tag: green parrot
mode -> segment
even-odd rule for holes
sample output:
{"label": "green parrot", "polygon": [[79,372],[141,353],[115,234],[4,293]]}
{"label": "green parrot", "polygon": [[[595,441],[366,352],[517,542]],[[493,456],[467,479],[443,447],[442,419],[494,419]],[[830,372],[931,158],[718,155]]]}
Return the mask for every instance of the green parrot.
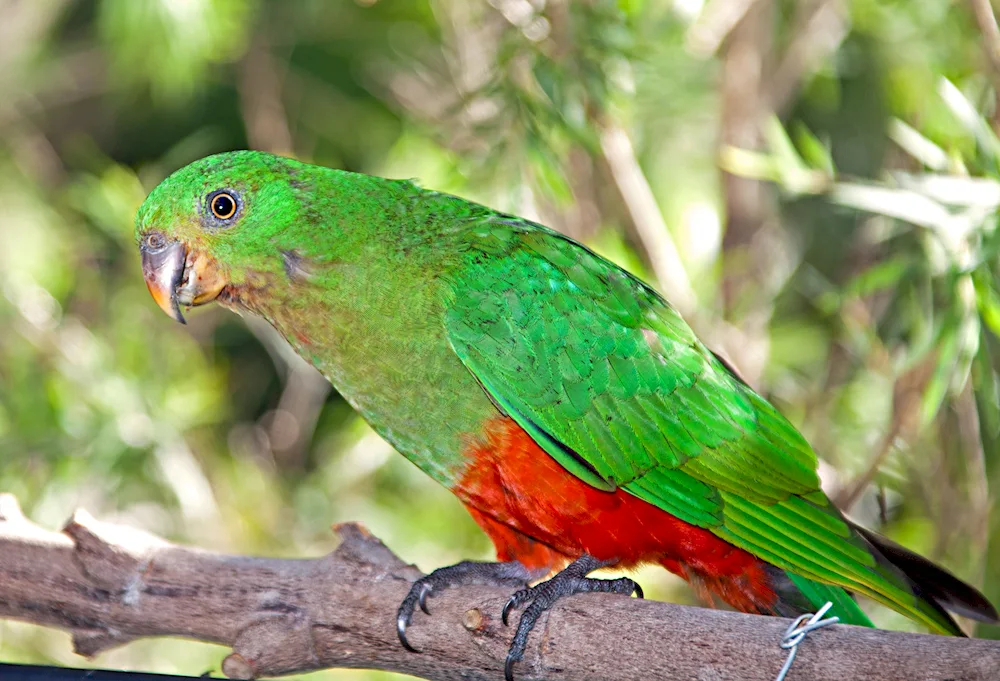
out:
{"label": "green parrot", "polygon": [[829,601],[841,622],[872,626],[851,594],[862,594],[944,634],[963,634],[947,611],[995,624],[998,613],[981,593],[925,559],[847,520],[820,489],[815,452],[794,427],[701,343],[675,309],[649,286],[581,244],[544,226],[414,184],[330,169],[251,150],[209,156],[177,171],[152,191],[137,213],[136,232],[145,280],[158,306],[183,323],[181,309],[216,301],[234,312],[261,316],[324,375],[377,432],[420,469],[456,494],[496,546],[499,563],[466,562],[436,570],[415,583],[398,611],[397,626],[401,644],[417,605],[426,611],[426,597],[452,584],[488,581],[517,588],[502,614],[524,606],[507,659],[508,680],[539,615],[563,595],[595,591],[643,595],[634,580],[588,578],[593,569],[655,563],[688,580],[707,601],[714,597],[744,612],[790,616],[814,611]]}

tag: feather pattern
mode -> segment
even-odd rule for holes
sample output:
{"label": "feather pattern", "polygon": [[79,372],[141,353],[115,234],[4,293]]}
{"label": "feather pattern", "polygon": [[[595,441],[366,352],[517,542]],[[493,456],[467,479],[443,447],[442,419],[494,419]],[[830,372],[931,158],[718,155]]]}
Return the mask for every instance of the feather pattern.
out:
{"label": "feather pattern", "polygon": [[870,543],[851,527],[820,490],[815,453],[795,428],[705,348],[675,310],[648,286],[578,244],[534,224],[509,220],[492,220],[468,232],[467,260],[453,276],[444,322],[454,351],[498,404],[568,471],[602,490],[621,489],[806,581],[812,580],[862,593],[920,620],[936,631],[955,633],[957,628],[948,616],[919,597],[904,574],[886,561],[879,561]]}

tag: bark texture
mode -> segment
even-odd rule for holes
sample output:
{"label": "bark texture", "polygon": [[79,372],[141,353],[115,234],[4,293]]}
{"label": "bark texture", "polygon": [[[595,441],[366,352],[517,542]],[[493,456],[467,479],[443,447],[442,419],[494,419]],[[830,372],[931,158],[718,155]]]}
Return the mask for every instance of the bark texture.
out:
{"label": "bark texture", "polygon": [[[99,522],[80,510],[60,532],[47,531],[26,520],[12,497],[0,495],[0,616],[72,631],[76,651],[87,656],[144,636],[179,636],[231,647],[221,669],[228,677],[249,679],[331,667],[361,667],[397,671],[431,679],[500,681],[512,629],[503,626],[498,615],[509,593],[503,589],[473,586],[453,589],[428,600],[433,616],[416,613],[409,639],[423,654],[408,653],[399,645],[394,628],[395,610],[420,571],[404,563],[358,524],[336,526],[341,543],[331,554],[315,559],[291,560],[230,556],[173,545],[144,532]],[[527,654],[515,671],[519,681],[550,679],[609,681],[658,678],[709,681],[772,681],[788,654],[778,646],[789,620],[673,605],[602,594],[566,598],[541,620],[531,637]],[[802,644],[788,681],[916,680],[993,681],[1000,678],[1000,642],[908,634],[837,625],[813,632]]]}

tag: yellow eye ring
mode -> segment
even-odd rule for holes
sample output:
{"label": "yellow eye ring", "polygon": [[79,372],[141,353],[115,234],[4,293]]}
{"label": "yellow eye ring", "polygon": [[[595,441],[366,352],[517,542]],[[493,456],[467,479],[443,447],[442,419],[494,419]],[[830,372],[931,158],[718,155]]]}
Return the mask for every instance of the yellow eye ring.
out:
{"label": "yellow eye ring", "polygon": [[239,208],[239,204],[237,198],[231,193],[225,190],[221,190],[209,196],[209,208],[212,214],[216,219],[225,221],[233,218],[236,214]]}

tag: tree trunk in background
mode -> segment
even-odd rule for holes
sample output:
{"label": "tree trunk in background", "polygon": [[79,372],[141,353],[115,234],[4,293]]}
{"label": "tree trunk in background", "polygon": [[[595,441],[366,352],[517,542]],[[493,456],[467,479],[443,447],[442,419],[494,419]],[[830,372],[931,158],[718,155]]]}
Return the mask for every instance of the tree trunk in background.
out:
{"label": "tree trunk in background", "polygon": [[[766,81],[773,39],[774,0],[756,0],[729,34],[723,45],[722,64],[722,119],[719,145],[751,149],[759,147],[761,141],[760,124],[767,114],[768,90]],[[761,182],[723,172],[722,182],[726,219],[723,243],[725,277],[722,288],[724,308],[728,318],[746,302],[746,292],[755,290],[747,286],[759,280],[764,263],[754,262],[753,241],[772,213],[769,197],[770,190]]]}

